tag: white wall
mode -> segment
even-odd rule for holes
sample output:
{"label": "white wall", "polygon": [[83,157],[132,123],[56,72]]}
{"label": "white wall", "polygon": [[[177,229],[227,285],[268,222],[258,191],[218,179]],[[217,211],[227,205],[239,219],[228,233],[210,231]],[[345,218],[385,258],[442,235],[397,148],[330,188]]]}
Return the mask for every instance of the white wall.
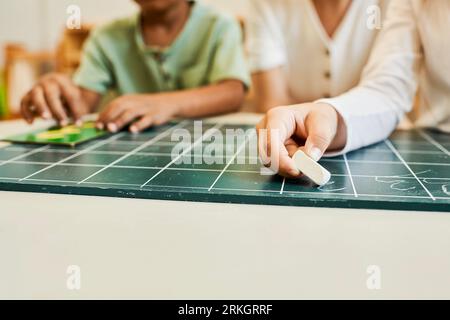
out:
{"label": "white wall", "polygon": [[[8,0],[1,0],[0,5],[0,64],[3,65],[3,45],[7,42],[17,42],[25,44],[29,48],[34,50],[43,49],[52,49],[56,44],[59,36],[67,18],[66,8],[72,4],[80,6],[83,21],[88,22],[99,22],[126,15],[136,10],[136,7],[132,0]],[[242,15],[246,8],[246,0],[201,0],[205,2],[236,14]]]}

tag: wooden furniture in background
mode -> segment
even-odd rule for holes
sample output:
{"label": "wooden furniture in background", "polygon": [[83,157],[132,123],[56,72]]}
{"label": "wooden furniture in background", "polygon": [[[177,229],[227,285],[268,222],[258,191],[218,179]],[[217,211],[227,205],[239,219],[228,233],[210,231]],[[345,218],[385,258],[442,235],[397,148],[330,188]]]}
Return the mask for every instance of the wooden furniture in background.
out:
{"label": "wooden furniture in background", "polygon": [[52,52],[43,51],[39,52],[28,51],[23,45],[14,43],[6,44],[4,48],[5,64],[4,68],[5,72],[4,81],[6,107],[4,112],[0,115],[3,119],[8,118],[15,118],[19,117],[20,111],[20,101],[23,96],[43,74],[54,71],[65,73],[71,75],[78,67],[81,59],[82,47],[92,28],[92,25],[85,25],[80,29],[65,29],[56,50]]}
{"label": "wooden furniture in background", "polygon": [[65,29],[65,30],[56,50],[56,71],[68,74],[73,74],[78,67],[81,61],[82,49],[83,45],[89,34],[92,29],[92,25],[84,25],[79,29]]}
{"label": "wooden furniture in background", "polygon": [[20,101],[23,96],[32,86],[41,75],[54,70],[54,57],[53,53],[44,51],[38,52],[29,52],[23,45],[11,43],[6,45],[4,49],[5,63],[5,79],[6,101],[7,108],[6,117],[11,118],[17,117],[20,112]]}

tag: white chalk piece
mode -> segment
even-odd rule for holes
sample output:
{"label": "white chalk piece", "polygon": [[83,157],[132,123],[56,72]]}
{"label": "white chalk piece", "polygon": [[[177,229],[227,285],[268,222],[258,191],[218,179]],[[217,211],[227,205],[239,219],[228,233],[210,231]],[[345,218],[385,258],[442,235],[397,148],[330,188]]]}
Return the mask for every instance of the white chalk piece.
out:
{"label": "white chalk piece", "polygon": [[310,179],[316,184],[320,186],[324,185],[330,180],[331,176],[330,172],[304,153],[303,151],[299,150],[294,154],[293,159],[298,169],[306,176]]}

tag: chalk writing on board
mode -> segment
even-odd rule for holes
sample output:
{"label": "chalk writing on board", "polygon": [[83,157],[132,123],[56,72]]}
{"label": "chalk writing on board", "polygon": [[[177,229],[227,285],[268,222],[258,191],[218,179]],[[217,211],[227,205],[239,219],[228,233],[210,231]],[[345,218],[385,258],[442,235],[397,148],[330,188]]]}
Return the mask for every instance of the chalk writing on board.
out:
{"label": "chalk writing on board", "polygon": [[449,188],[450,184],[448,185],[444,185],[442,186],[442,190],[445,194],[450,196],[450,192]]}
{"label": "chalk writing on board", "polygon": [[376,181],[381,183],[390,184],[390,188],[393,190],[404,191],[408,191],[416,189],[416,186],[407,186],[409,185],[409,181],[408,180],[396,179],[396,177],[387,177],[389,178],[381,177],[375,177]]}
{"label": "chalk writing on board", "polygon": [[337,188],[337,187],[333,185],[335,185],[335,181],[329,181],[328,183],[324,185],[319,187],[318,190],[326,192],[335,192],[342,191],[346,189],[345,187]]}
{"label": "chalk writing on board", "polygon": [[430,172],[432,170],[425,170],[427,171],[422,171],[415,174],[415,176],[412,174],[399,175],[387,177],[386,176],[382,177],[377,176],[374,181],[382,183],[389,184],[391,189],[393,190],[402,191],[408,191],[415,190],[417,186],[411,185],[411,182],[416,182],[410,178],[416,179],[414,178],[419,176]]}

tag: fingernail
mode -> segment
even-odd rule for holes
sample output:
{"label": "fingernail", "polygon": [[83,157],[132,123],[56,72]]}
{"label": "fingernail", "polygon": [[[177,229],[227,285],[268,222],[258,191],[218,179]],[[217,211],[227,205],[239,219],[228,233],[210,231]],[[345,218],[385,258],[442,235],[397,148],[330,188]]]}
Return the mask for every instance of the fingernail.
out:
{"label": "fingernail", "polygon": [[130,132],[134,133],[138,133],[138,128],[137,127],[133,125],[133,126],[130,127]]}
{"label": "fingernail", "polygon": [[107,127],[109,131],[114,133],[115,132],[117,131],[117,125],[113,123],[109,123],[107,126]]}
{"label": "fingernail", "polygon": [[64,126],[63,127],[68,125],[68,121],[64,119],[65,120],[61,120],[60,122],[60,126]]}
{"label": "fingernail", "polygon": [[50,119],[51,116],[49,112],[46,111],[42,113],[42,118],[46,119]]}
{"label": "fingernail", "polygon": [[79,127],[81,127],[83,125],[83,121],[81,120],[76,120],[75,125]]}
{"label": "fingernail", "polygon": [[299,175],[300,173],[300,171],[295,169],[290,169],[288,172],[288,174],[295,177]]}
{"label": "fingernail", "polygon": [[322,156],[322,152],[319,148],[315,147],[313,147],[310,151],[310,152],[309,156],[315,161],[319,161]]}
{"label": "fingernail", "polygon": [[96,123],[96,128],[100,130],[103,130],[104,128],[104,124],[102,123]]}

